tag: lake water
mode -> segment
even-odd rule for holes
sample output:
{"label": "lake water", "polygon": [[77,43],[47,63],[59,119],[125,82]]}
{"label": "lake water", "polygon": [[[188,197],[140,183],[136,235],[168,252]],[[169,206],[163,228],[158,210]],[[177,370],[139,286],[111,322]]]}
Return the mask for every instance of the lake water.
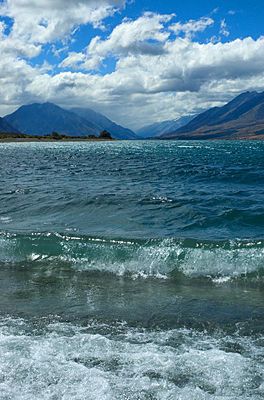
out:
{"label": "lake water", "polygon": [[121,400],[264,399],[264,142],[253,141],[171,142],[123,142],[28,143],[0,143],[0,400],[27,400],[106,400]]}

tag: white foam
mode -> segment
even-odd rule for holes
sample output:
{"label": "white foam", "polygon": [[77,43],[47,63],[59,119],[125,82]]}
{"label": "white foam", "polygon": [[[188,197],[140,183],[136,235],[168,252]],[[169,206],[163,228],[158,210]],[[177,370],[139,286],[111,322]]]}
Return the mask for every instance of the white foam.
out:
{"label": "white foam", "polygon": [[[31,327],[22,320],[10,320],[3,321],[0,325],[0,399],[25,400],[46,400],[61,399],[66,400],[159,399],[187,399],[261,399],[264,392],[262,382],[257,378],[263,376],[263,348],[249,338],[215,336],[186,329],[156,332],[129,328],[123,324],[113,326],[92,324],[84,329],[70,324],[56,323],[48,326],[40,332],[33,332]],[[239,344],[243,350],[243,354],[224,350],[225,346],[232,341]]]}
{"label": "white foam", "polygon": [[217,277],[212,279],[212,282],[217,284],[221,284],[229,282],[232,278],[229,276],[223,276],[221,277]]}
{"label": "white foam", "polygon": [[228,249],[222,248],[221,247],[212,249],[208,248],[209,249],[203,248],[187,249],[182,263],[181,264],[180,268],[184,274],[191,277],[198,276],[211,276],[216,283],[218,281],[214,279],[222,279],[222,283],[229,278],[235,278],[253,272],[260,270],[264,265],[264,248],[244,247],[236,247]]}

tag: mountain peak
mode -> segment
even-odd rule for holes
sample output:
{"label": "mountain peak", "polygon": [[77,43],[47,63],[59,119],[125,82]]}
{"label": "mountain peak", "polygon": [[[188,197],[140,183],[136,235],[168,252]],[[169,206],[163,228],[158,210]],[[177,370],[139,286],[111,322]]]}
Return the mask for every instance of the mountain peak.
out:
{"label": "mountain peak", "polygon": [[[39,136],[42,135],[50,135],[53,131],[72,136],[76,136],[99,135],[101,131],[105,130],[109,131],[113,138],[124,139],[135,139],[136,135],[131,131],[116,124],[104,116],[90,109],[85,110],[86,109],[67,110],[51,102],[46,102],[42,103],[34,103],[22,106],[13,113],[4,117],[5,122],[11,125],[22,133]],[[83,114],[80,110],[84,110]],[[100,124],[98,124],[98,120],[100,120]]]}

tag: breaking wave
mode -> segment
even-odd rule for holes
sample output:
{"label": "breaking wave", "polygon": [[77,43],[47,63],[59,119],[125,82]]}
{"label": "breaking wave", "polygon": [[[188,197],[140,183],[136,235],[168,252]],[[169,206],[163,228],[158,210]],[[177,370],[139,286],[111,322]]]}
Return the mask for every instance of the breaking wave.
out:
{"label": "breaking wave", "polygon": [[115,239],[81,236],[71,236],[59,234],[43,233],[33,233],[29,235],[5,233],[0,233],[0,264],[18,264],[29,267],[47,265],[51,268],[57,268],[62,265],[80,271],[87,271],[93,273],[109,273],[121,276],[129,276],[133,278],[146,277],[153,277],[166,279],[189,278],[203,278],[210,279],[216,283],[222,283],[235,279],[262,279],[264,275],[264,240],[202,241],[191,239],[179,240],[170,238],[161,240],[155,239],[143,240]]}

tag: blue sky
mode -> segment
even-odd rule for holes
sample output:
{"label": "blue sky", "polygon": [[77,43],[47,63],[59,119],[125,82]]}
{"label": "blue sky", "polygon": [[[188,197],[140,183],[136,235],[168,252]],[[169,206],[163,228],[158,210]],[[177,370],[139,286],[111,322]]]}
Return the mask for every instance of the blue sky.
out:
{"label": "blue sky", "polygon": [[212,0],[186,1],[138,0],[0,0],[0,66],[1,94],[0,115],[5,115],[25,103],[51,101],[65,107],[78,106],[94,108],[116,121],[134,129],[153,122],[178,118],[184,115],[193,114],[212,106],[221,105],[244,90],[264,90],[264,75],[263,2],[259,0],[230,0],[220,1]]}

